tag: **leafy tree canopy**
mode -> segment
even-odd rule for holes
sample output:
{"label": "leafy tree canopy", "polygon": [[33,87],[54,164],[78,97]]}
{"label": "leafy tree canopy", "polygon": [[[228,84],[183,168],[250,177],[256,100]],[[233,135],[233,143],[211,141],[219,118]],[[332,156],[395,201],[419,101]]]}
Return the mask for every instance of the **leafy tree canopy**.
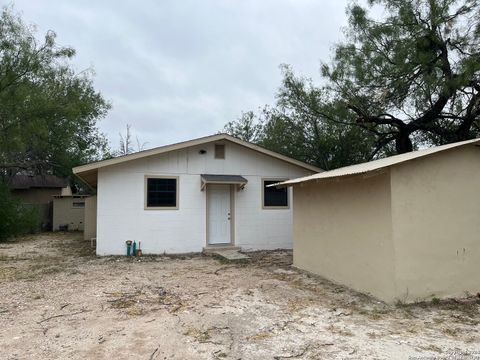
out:
{"label": "leafy tree canopy", "polygon": [[26,25],[11,7],[4,7],[0,15],[0,175],[13,175],[19,172],[38,173],[49,173],[63,176],[70,175],[72,167],[98,158],[106,148],[106,141],[96,126],[97,120],[105,116],[110,106],[94,88],[92,80],[92,71],[88,70],[80,73],[75,72],[68,61],[76,54],[73,48],[60,46],[55,42],[56,34],[50,30],[41,42],[37,41],[34,28]]}
{"label": "leafy tree canopy", "polygon": [[[378,157],[411,151],[421,145],[440,144],[469,139],[480,135],[480,3],[476,0],[370,0],[365,7],[353,2],[347,9],[349,21],[344,42],[336,45],[331,64],[324,63],[321,69],[326,85],[322,87],[314,86],[309,79],[295,77],[291,69],[283,65],[283,81],[273,107],[266,107],[258,114],[248,113],[239,120],[226,125],[225,131],[237,136],[243,132],[245,137],[271,149],[327,169],[365,161]],[[374,9],[384,14],[378,19],[371,15]]]}
{"label": "leafy tree canopy", "polygon": [[325,90],[315,87],[309,79],[296,77],[289,66],[282,65],[283,80],[282,84],[276,95],[276,104],[272,107],[266,106],[257,114],[250,112],[245,113],[236,121],[228,123],[223,131],[247,141],[254,142],[264,147],[305,162],[313,164],[323,169],[329,169],[369,160],[372,154],[374,145],[374,137],[370,132],[358,127],[347,126],[349,114],[338,102],[329,99]]}
{"label": "leafy tree canopy", "polygon": [[322,72],[330,81],[329,87],[348,109],[356,124],[369,129],[376,134],[379,146],[384,146],[394,142],[398,153],[411,151],[417,143],[440,144],[473,138],[479,134],[480,100],[480,3],[476,0],[370,0],[368,5],[381,7],[385,14],[380,20],[368,15],[368,8],[355,4],[348,8],[349,23],[346,42],[337,46],[332,65],[323,65]]}

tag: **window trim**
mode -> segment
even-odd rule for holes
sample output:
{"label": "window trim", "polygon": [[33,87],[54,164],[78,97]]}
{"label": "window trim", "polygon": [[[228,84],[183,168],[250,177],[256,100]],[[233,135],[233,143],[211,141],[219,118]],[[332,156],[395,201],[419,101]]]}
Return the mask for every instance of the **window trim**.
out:
{"label": "window trim", "polygon": [[[179,183],[179,176],[157,175],[145,175],[144,178],[144,210],[178,210],[179,208],[179,194],[180,190]],[[148,188],[148,179],[154,179],[152,178],[165,179],[175,179],[176,181],[176,206],[174,207],[170,207],[166,206],[158,207],[147,206]]]}
{"label": "window trim", "polygon": [[265,206],[265,181],[272,181],[281,182],[289,180],[288,178],[262,178],[261,181],[261,201],[262,209],[267,210],[286,209],[290,209],[290,205],[291,201],[290,192],[288,187],[286,188],[287,192],[287,206]]}

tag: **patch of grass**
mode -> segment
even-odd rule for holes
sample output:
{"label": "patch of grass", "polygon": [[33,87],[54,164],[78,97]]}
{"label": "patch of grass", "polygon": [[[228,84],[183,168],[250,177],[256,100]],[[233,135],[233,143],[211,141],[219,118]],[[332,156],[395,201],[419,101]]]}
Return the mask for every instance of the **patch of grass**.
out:
{"label": "patch of grass", "polygon": [[120,298],[122,299],[118,299],[113,302],[112,301],[111,307],[115,309],[127,309],[133,307],[137,302],[133,299],[126,299]]}
{"label": "patch of grass", "polygon": [[110,307],[116,309],[128,309],[132,307],[138,303],[138,298],[141,294],[141,293],[138,289],[136,292],[131,293],[117,292],[108,294],[113,297],[115,297],[115,299],[107,301],[110,303]]}
{"label": "patch of grass", "polygon": [[434,297],[433,299],[432,297],[431,304],[434,305],[439,305],[441,302],[442,301],[438,298]]}
{"label": "patch of grass", "polygon": [[380,314],[376,313],[371,313],[368,315],[370,319],[375,320],[379,320],[383,318],[384,317]]}
{"label": "patch of grass", "polygon": [[131,316],[140,316],[144,314],[144,310],[138,307],[132,307],[128,309],[127,309],[126,313]]}

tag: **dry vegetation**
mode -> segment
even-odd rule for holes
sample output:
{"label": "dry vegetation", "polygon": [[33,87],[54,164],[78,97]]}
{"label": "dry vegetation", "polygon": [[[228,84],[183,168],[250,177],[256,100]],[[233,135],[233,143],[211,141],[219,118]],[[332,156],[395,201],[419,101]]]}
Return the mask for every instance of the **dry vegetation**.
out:
{"label": "dry vegetation", "polygon": [[138,260],[114,257],[98,258],[79,234],[43,234],[0,244],[0,284],[2,291],[0,299],[0,343],[4,359],[101,359],[105,358],[132,359],[372,359],[406,359],[410,356],[444,356],[464,353],[480,355],[480,303],[477,297],[469,297],[459,300],[439,300],[411,305],[389,306],[319,278],[293,270],[291,266],[291,253],[284,251],[251,253],[252,262],[237,264],[223,263],[205,256],[155,257],[145,256]]}

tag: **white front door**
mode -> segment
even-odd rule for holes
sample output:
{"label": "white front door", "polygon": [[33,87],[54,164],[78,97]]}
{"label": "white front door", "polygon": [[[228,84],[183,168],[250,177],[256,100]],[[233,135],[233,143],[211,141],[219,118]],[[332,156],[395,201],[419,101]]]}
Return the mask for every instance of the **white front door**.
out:
{"label": "white front door", "polygon": [[207,209],[208,243],[209,245],[220,244],[231,244],[231,213],[230,190],[230,185],[214,185],[212,184],[207,186]]}

